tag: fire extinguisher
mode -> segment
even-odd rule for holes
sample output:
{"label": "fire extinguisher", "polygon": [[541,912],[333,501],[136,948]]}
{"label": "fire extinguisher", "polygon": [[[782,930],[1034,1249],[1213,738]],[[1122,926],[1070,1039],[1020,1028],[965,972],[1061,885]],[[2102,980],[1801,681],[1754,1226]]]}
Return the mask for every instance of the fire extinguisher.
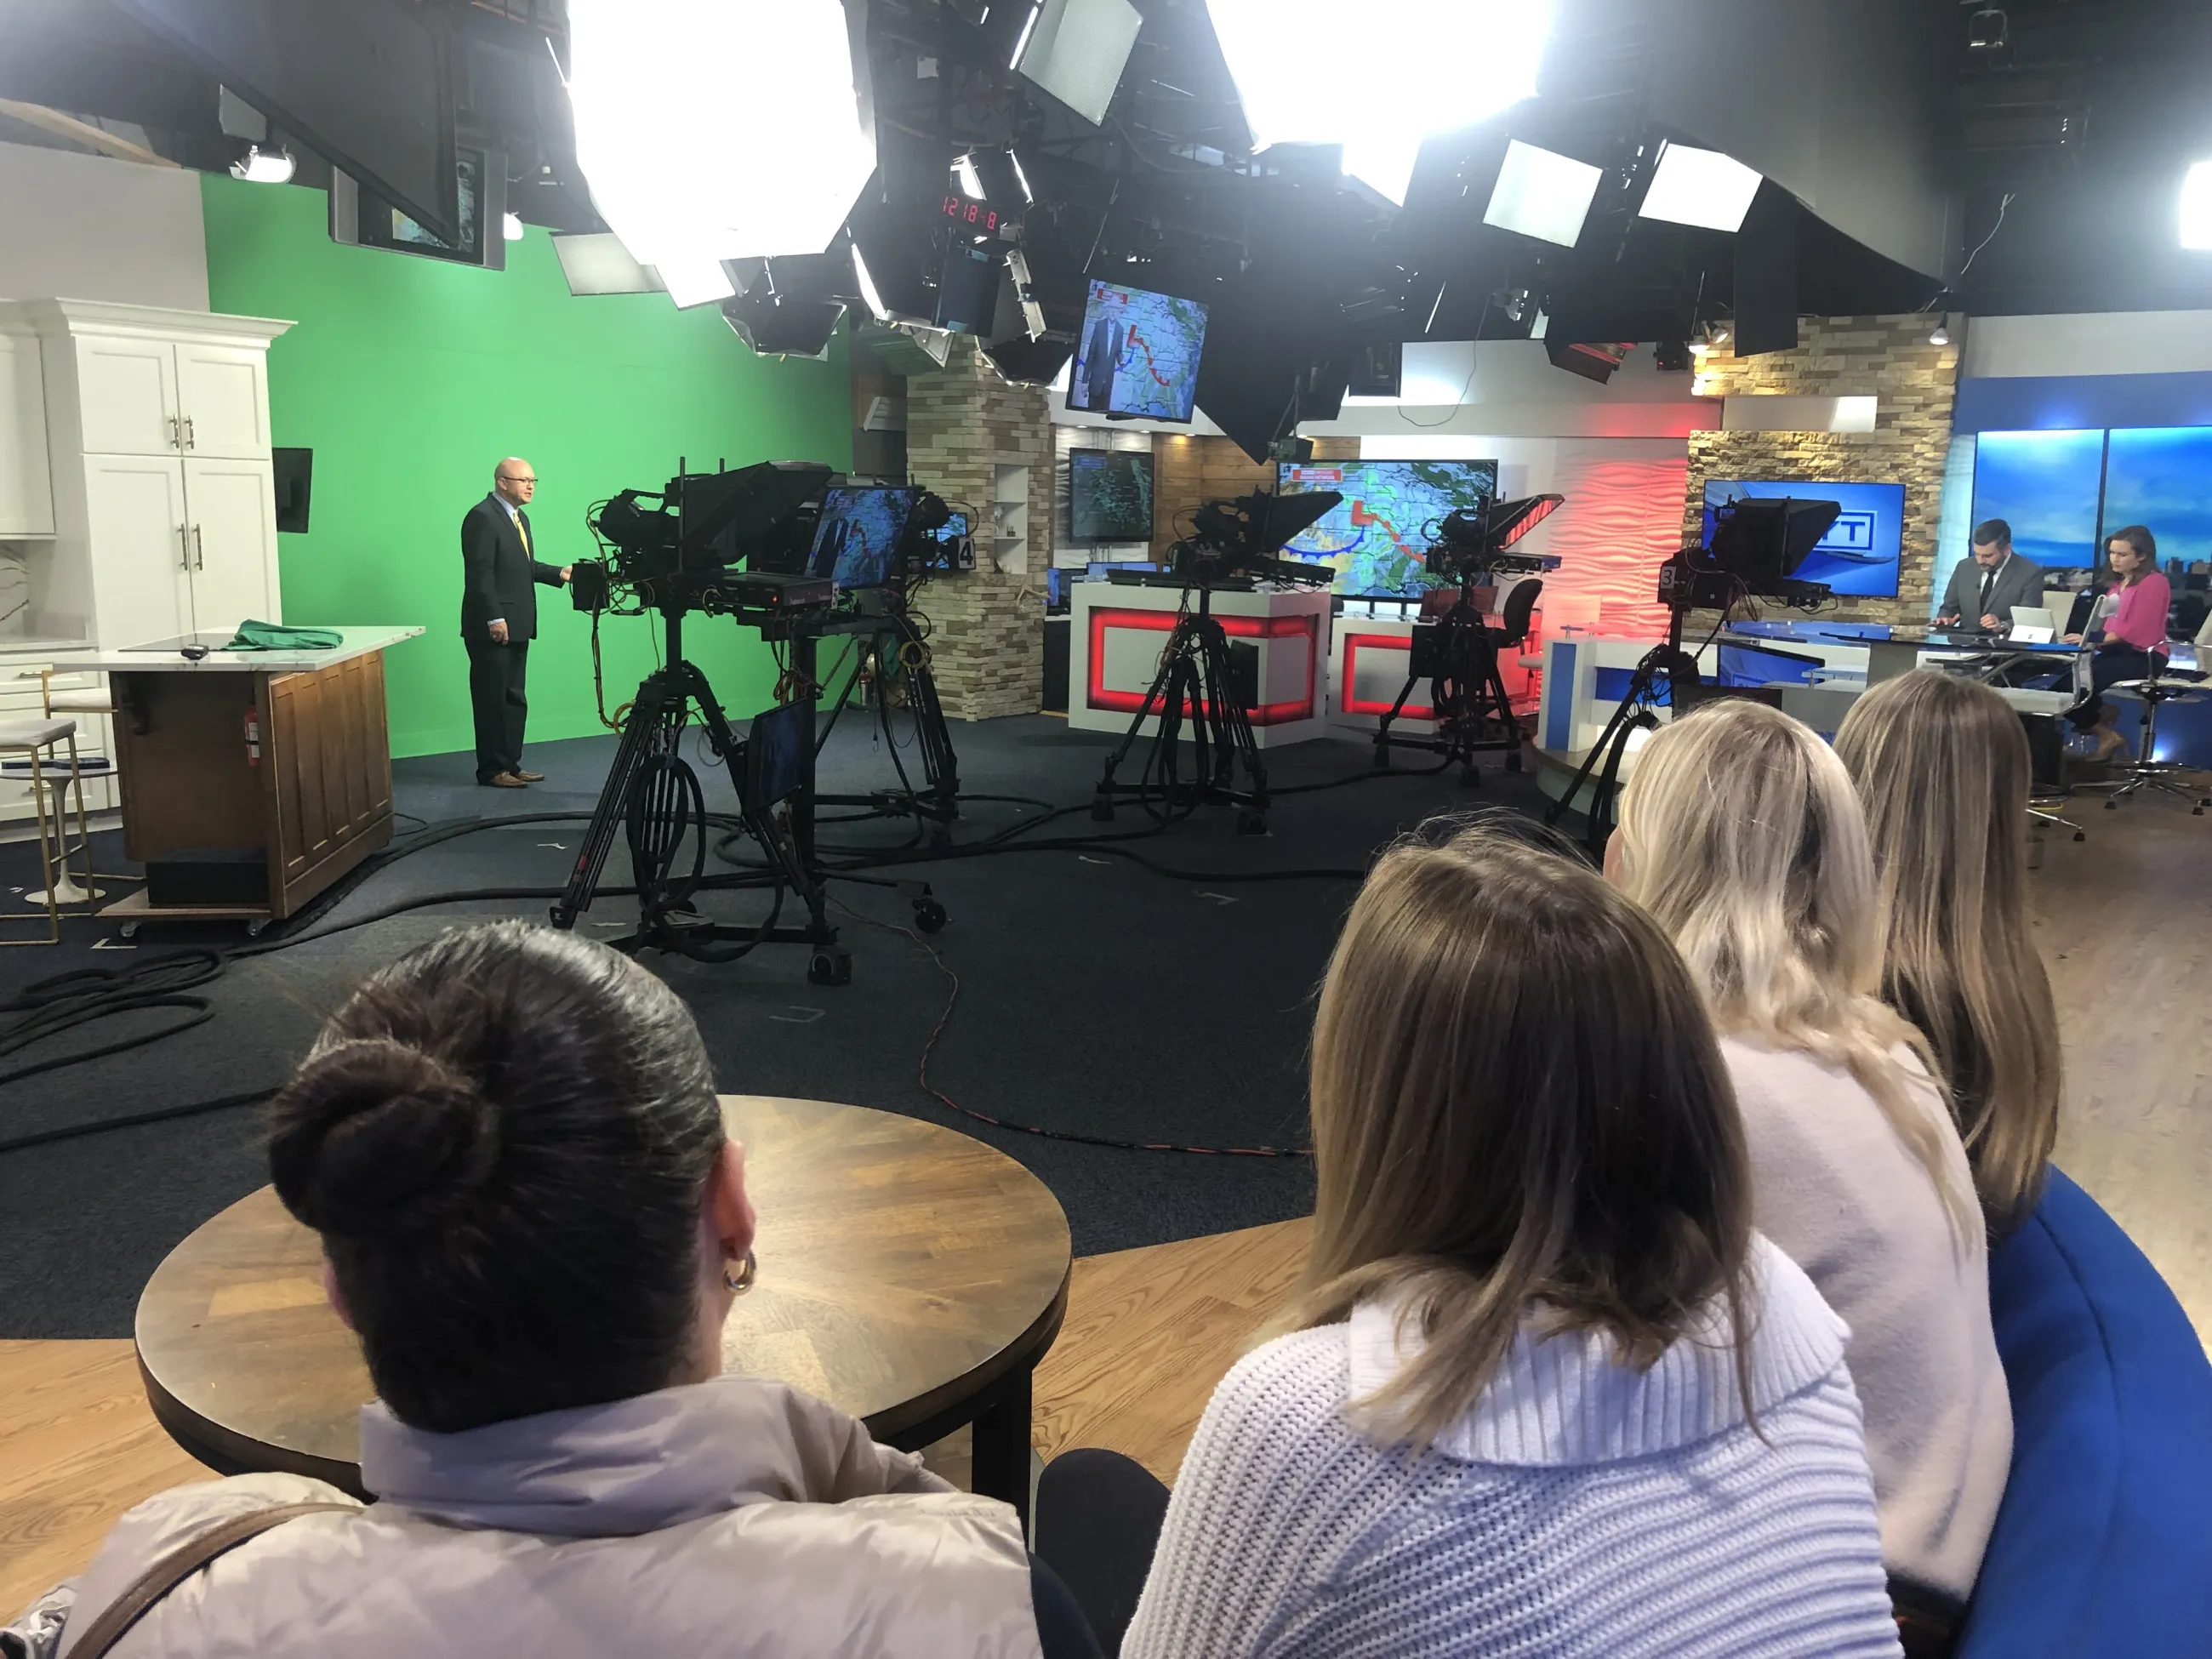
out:
{"label": "fire extinguisher", "polygon": [[261,747],[260,726],[258,708],[248,706],[244,714],[244,733],[248,766],[258,768],[261,763]]}

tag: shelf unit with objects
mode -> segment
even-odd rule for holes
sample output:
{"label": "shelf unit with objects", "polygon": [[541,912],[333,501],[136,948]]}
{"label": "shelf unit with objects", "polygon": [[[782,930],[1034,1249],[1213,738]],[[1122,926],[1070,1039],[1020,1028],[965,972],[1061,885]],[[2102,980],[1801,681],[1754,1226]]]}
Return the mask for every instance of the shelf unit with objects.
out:
{"label": "shelf unit with objects", "polygon": [[[73,665],[94,653],[185,635],[224,633],[248,617],[281,621],[266,356],[269,343],[292,325],[286,321],[63,299],[0,301],[0,720],[41,714],[50,684],[59,714],[77,720],[80,750],[113,759],[105,678]],[[0,781],[0,823],[27,817],[33,810],[27,785]],[[102,811],[118,804],[111,779],[88,787],[87,806]]]}

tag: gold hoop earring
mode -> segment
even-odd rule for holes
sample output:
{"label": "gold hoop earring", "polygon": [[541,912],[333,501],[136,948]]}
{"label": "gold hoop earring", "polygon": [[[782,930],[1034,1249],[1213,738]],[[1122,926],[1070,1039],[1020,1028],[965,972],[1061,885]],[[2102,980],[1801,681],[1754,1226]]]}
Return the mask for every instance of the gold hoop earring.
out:
{"label": "gold hoop earring", "polygon": [[757,1262],[755,1252],[749,1248],[744,1255],[742,1270],[733,1274],[726,1261],[723,1276],[726,1288],[735,1294],[743,1295],[752,1288],[757,1278]]}

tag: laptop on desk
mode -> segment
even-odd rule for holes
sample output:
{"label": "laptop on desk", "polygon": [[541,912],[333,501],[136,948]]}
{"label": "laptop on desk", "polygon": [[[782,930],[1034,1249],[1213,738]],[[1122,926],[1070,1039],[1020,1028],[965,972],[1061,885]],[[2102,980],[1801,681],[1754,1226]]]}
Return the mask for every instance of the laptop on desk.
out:
{"label": "laptop on desk", "polygon": [[2016,605],[2011,608],[2012,626],[2008,637],[2013,642],[2029,644],[2049,644],[2054,641],[2057,633],[2057,619],[2052,611],[2043,607]]}

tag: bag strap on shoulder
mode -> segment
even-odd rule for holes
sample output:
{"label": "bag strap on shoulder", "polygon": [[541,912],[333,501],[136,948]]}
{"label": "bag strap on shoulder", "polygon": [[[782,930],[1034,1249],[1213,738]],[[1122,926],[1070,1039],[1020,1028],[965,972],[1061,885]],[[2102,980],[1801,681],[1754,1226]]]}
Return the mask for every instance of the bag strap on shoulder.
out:
{"label": "bag strap on shoulder", "polygon": [[179,1584],[222,1554],[295,1518],[318,1512],[341,1510],[358,1512],[358,1506],[348,1504],[301,1503],[268,1509],[238,1516],[191,1539],[155,1561],[99,1614],[79,1639],[67,1643],[68,1659],[104,1659],[112,1647],[149,1610]]}

